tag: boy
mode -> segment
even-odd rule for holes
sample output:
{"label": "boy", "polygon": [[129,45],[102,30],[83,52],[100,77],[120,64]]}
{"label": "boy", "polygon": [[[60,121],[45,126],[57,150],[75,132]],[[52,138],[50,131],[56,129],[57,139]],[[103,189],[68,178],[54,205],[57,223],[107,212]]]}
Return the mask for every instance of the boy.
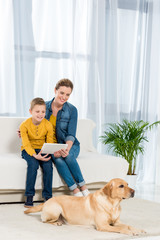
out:
{"label": "boy", "polygon": [[43,171],[43,186],[42,197],[46,200],[52,197],[52,186],[53,168],[51,158],[48,154],[44,155],[41,154],[41,149],[44,142],[53,143],[53,129],[52,125],[49,121],[45,119],[46,107],[44,100],[41,98],[34,98],[31,103],[29,111],[32,116],[23,122],[20,126],[20,130],[22,141],[22,145],[21,149],[22,153],[22,157],[26,160],[28,166],[27,169],[26,185],[25,196],[26,196],[25,207],[29,207],[33,206],[33,197],[35,194],[35,184],[37,175],[37,171],[40,165]]}

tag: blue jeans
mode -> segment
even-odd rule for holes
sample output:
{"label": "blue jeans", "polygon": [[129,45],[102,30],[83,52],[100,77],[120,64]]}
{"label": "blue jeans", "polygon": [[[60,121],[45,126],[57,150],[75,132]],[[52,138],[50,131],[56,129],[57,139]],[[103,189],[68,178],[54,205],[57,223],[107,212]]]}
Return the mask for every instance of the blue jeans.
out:
{"label": "blue jeans", "polygon": [[[25,196],[34,196],[35,194],[35,184],[37,175],[37,171],[40,165],[41,169],[42,167],[43,175],[43,186],[42,197],[46,199],[52,197],[52,187],[53,169],[52,161],[51,159],[48,161],[41,161],[31,156],[24,150],[22,152],[22,158],[24,158],[26,160],[27,164],[27,170],[26,185]],[[39,149],[35,149],[36,153],[37,153],[41,150]]]}
{"label": "blue jeans", "polygon": [[72,148],[71,148],[68,156],[64,158],[63,157],[57,158],[54,157],[54,155],[52,155],[53,162],[54,162],[57,169],[60,175],[64,180],[68,186],[70,190],[73,190],[77,188],[77,185],[81,187],[81,186],[85,185],[85,182],[82,175],[80,168],[76,159],[78,156],[80,149],[80,147],[76,145],[73,145]]}

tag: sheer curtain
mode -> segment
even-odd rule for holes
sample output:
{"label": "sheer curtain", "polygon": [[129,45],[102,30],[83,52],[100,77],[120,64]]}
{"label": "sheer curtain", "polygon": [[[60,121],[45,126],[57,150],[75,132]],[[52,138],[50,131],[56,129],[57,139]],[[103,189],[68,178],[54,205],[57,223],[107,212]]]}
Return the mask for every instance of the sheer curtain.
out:
{"label": "sheer curtain", "polygon": [[[131,120],[142,120],[152,122],[158,120],[159,94],[160,85],[159,84],[159,63],[159,54],[160,48],[158,44],[160,35],[160,32],[157,25],[160,20],[160,2],[156,1],[108,1],[107,10],[107,16],[108,28],[106,32],[106,66],[105,70],[106,76],[105,81],[107,92],[104,102],[105,104],[105,122],[113,122],[120,121],[124,118]],[[157,142],[157,129],[155,129],[150,133],[148,133],[149,143],[144,145],[146,150],[144,156],[139,156],[137,169],[137,173],[139,173],[139,181],[146,182],[153,182],[158,181],[155,179],[157,164],[156,160]],[[160,176],[157,171],[157,180]]]}
{"label": "sheer curtain", "polygon": [[[0,83],[5,91],[0,88],[0,93],[1,101],[5,104],[0,106],[0,115],[14,115],[23,116],[28,116],[29,103],[33,97],[40,96],[47,100],[51,99],[54,94],[54,87],[57,81],[62,78],[68,78],[72,80],[74,84],[74,90],[69,101],[78,108],[79,118],[90,118],[94,120],[97,126],[94,135],[94,142],[98,147],[98,151],[105,152],[106,148],[99,142],[98,137],[102,134],[105,127],[105,123],[112,122],[119,122],[124,118],[131,120],[141,120],[152,122],[159,119],[160,111],[159,107],[160,49],[160,30],[159,26],[160,22],[160,2],[156,0],[62,0],[12,0],[0,1],[1,23],[5,24],[3,35],[4,41],[0,40],[0,59],[1,79]],[[148,133],[149,141],[146,145],[146,151],[144,156],[140,156],[138,161],[137,172],[139,175],[139,181],[144,182],[155,182],[160,184],[160,175],[158,169],[160,170],[160,157],[159,159],[157,128],[150,133]],[[8,88],[9,82],[12,87]],[[12,68],[12,72],[7,70]]]}
{"label": "sheer curtain", "polygon": [[39,95],[46,99],[51,99],[53,96],[55,83],[60,79],[66,77],[72,80],[74,84],[74,89],[70,101],[74,103],[79,110],[79,117],[82,118],[86,117],[87,113],[87,99],[88,83],[89,65],[93,58],[91,49],[92,45],[92,31],[93,29],[92,24],[94,9],[94,1],[79,0],[77,1],[69,0],[65,1],[61,0],[57,1],[49,1],[38,0],[33,2],[32,14],[33,30],[35,42],[35,48],[39,56],[35,62],[35,71],[34,94],[35,96]]}
{"label": "sheer curtain", "polygon": [[1,32],[0,41],[0,114],[3,115],[15,114],[16,112],[16,90],[15,75],[15,71],[14,50],[14,41],[13,20],[13,8],[12,1],[8,0],[4,1],[0,0],[0,34]]}

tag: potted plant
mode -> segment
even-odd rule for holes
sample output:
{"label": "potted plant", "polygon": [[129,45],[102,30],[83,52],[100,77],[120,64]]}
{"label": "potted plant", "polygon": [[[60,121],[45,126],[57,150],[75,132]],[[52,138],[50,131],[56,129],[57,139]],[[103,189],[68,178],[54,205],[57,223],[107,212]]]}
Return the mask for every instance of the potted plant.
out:
{"label": "potted plant", "polygon": [[136,160],[139,153],[144,154],[144,142],[148,142],[148,138],[147,138],[146,134],[148,130],[151,130],[154,125],[159,125],[160,121],[155,122],[151,124],[148,123],[150,122],[144,122],[143,120],[137,121],[129,121],[125,119],[124,119],[120,125],[120,123],[116,123],[108,124],[107,128],[108,129],[104,131],[104,134],[100,138],[103,144],[108,145],[108,151],[112,150],[115,154],[115,155],[120,156],[124,158],[128,161],[129,165],[128,171],[128,175],[135,175],[136,164]]}

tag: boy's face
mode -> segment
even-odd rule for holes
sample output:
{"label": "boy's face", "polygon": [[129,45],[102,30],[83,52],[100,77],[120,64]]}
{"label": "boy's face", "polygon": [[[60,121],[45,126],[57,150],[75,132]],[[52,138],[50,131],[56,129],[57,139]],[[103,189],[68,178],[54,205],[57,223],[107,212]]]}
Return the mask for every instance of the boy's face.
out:
{"label": "boy's face", "polygon": [[35,105],[31,111],[31,109],[29,110],[31,115],[32,115],[32,120],[33,120],[37,123],[39,123],[44,119],[46,111],[46,106],[44,105]]}

